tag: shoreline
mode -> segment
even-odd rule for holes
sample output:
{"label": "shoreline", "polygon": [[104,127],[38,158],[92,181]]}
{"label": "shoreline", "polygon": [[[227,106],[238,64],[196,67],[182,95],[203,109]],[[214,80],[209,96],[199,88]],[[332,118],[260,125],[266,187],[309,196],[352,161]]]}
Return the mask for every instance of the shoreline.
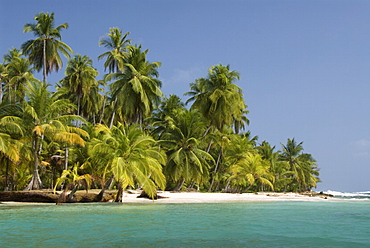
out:
{"label": "shoreline", "polygon": [[212,193],[190,192],[181,192],[159,191],[158,194],[159,198],[155,200],[150,199],[146,198],[137,198],[140,194],[140,192],[130,191],[130,193],[126,192],[123,193],[123,203],[148,203],[152,202],[157,203],[221,203],[244,202],[264,202],[287,201],[311,201],[315,202],[328,201],[336,201],[342,199],[336,199],[323,195],[316,194],[313,196],[296,193],[278,193],[270,192],[248,193]]}
{"label": "shoreline", "polygon": [[[290,193],[261,192],[255,193],[213,193],[191,192],[182,192],[158,191],[158,199],[151,199],[140,197],[139,198],[141,191],[131,190],[123,192],[123,203],[148,203],[152,204],[171,203],[225,203],[248,202],[275,202],[279,201],[302,202],[330,202],[347,201],[351,199],[336,198],[329,195],[314,193],[310,194]],[[22,201],[7,200],[9,201],[0,200],[0,204],[43,204],[47,203],[56,204],[52,202]],[[85,194],[79,191],[79,193],[82,197]],[[112,199],[111,199],[105,202],[112,202]]]}

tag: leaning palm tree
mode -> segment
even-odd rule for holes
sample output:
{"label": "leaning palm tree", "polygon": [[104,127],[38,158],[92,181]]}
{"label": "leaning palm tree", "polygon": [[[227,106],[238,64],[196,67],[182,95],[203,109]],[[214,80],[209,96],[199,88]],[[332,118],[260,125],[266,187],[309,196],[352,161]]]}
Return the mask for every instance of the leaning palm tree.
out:
{"label": "leaning palm tree", "polygon": [[108,37],[101,37],[99,41],[99,46],[103,46],[111,50],[102,54],[97,58],[100,59],[106,58],[104,65],[105,69],[108,69],[109,73],[119,72],[120,68],[119,67],[119,61],[122,61],[127,55],[127,48],[131,41],[130,39],[126,39],[130,33],[128,32],[123,35],[122,29],[116,28],[109,28],[110,33],[107,34]]}
{"label": "leaning palm tree", "polygon": [[60,30],[68,28],[68,24],[65,23],[55,27],[54,18],[54,13],[49,14],[48,12],[44,13],[40,12],[35,17],[36,23],[27,23],[24,27],[24,32],[32,32],[37,38],[33,40],[29,40],[22,44],[21,48],[24,54],[29,57],[30,62],[34,65],[36,70],[40,72],[43,68],[43,82],[46,83],[48,74],[50,74],[53,70],[58,71],[62,66],[62,60],[59,54],[59,52],[69,59],[71,53],[73,53],[72,49],[66,44],[61,41],[61,37]]}
{"label": "leaning palm tree", "polygon": [[[68,182],[68,183],[64,191],[58,200],[58,203],[66,202],[71,200],[76,192],[78,190],[79,186],[84,186],[87,192],[90,187],[93,177],[89,174],[85,174],[81,175],[78,173],[79,165],[77,162],[73,167],[72,169],[68,170],[63,170],[62,176],[58,178],[55,185],[54,190],[54,194],[56,191],[57,187],[61,185],[66,181]],[[72,189],[70,193],[66,198],[66,194],[70,187]]]}
{"label": "leaning palm tree", "polygon": [[[129,53],[123,64],[119,62],[119,67],[121,72],[109,74],[105,77],[107,81],[114,80],[111,86],[112,95],[114,100],[114,110],[119,111],[120,113],[128,124],[133,123],[142,124],[144,119],[150,114],[154,106],[158,105],[163,94],[160,89],[162,82],[157,79],[158,75],[157,68],[162,64],[159,62],[155,62],[151,63],[146,60],[147,51],[149,50],[141,51],[141,46],[129,46]],[[112,120],[113,122],[114,116],[113,115]]]}
{"label": "leaning palm tree", "polygon": [[137,125],[133,125],[129,126],[118,123],[117,126],[113,126],[111,129],[104,125],[98,124],[95,130],[97,138],[92,139],[89,145],[89,153],[92,162],[105,162],[106,171],[111,172],[118,183],[118,191],[116,201],[121,203],[123,190],[130,186],[135,188],[140,186],[152,198],[155,196],[157,188],[164,189],[165,185],[165,177],[162,172],[162,166],[165,162],[165,157],[155,145],[155,140],[151,137],[143,133]]}
{"label": "leaning palm tree", "polygon": [[31,146],[33,157],[33,175],[31,181],[27,187],[26,190],[42,188],[42,183],[38,171],[41,161],[41,154],[44,142],[47,140],[64,143],[71,145],[77,145],[84,146],[85,142],[81,136],[88,136],[88,134],[82,130],[73,126],[74,121],[84,121],[82,117],[67,114],[76,107],[66,99],[58,99],[58,94],[52,94],[47,90],[48,85],[40,82],[31,82],[28,86],[27,98],[30,100],[25,103],[22,119],[25,131],[25,135],[28,139]]}

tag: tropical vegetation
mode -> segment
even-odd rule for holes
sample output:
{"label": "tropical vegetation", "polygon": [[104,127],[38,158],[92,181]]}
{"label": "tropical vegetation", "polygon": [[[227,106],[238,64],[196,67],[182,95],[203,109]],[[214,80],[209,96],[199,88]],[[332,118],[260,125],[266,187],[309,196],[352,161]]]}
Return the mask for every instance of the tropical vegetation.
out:
{"label": "tropical vegetation", "polygon": [[[155,196],[157,190],[181,190],[190,189],[213,192],[296,191],[310,191],[320,181],[317,163],[312,155],[304,152],[303,143],[291,138],[281,145],[280,151],[266,141],[258,142],[258,136],[252,137],[248,128],[247,107],[242,90],[237,84],[241,76],[228,65],[218,64],[211,67],[204,77],[190,82],[189,89],[184,95],[188,97],[185,103],[176,95],[165,96],[161,91],[162,83],[159,78],[160,62],[149,62],[147,56],[148,50],[128,39],[130,32],[124,33],[120,28],[111,28],[106,36],[99,40],[99,44],[108,50],[96,59],[105,60],[104,66],[109,71],[98,79],[99,73],[93,66],[93,59],[85,55],[76,54],[67,44],[61,41],[61,31],[68,28],[67,22],[56,27],[53,13],[38,13],[33,20],[37,22],[24,25],[24,32],[33,32],[35,39],[24,42],[20,49],[12,48],[4,55],[0,71],[0,190],[30,190],[34,189],[75,190],[84,188],[117,189],[117,202],[122,200],[121,193],[127,189],[142,189],[151,197]],[[47,84],[47,75],[63,68],[61,53],[67,58],[65,75],[59,82]],[[42,81],[35,76],[35,71],[42,71]]]}

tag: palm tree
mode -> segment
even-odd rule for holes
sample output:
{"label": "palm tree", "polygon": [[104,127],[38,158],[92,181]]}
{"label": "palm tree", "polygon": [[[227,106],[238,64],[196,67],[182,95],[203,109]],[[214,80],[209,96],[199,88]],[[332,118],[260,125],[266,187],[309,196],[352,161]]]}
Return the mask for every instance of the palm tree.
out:
{"label": "palm tree", "polygon": [[30,143],[33,156],[33,175],[31,181],[27,187],[26,190],[42,188],[42,183],[39,175],[38,170],[40,164],[42,148],[45,141],[48,140],[59,142],[64,142],[70,145],[77,145],[84,146],[85,142],[80,135],[85,136],[89,135],[81,129],[72,126],[73,121],[85,121],[78,116],[68,114],[70,110],[74,110],[75,106],[66,99],[58,99],[58,94],[52,94],[47,90],[48,85],[40,82],[34,82],[29,84],[27,97],[29,101],[25,103],[24,111],[22,117],[25,130],[25,134],[28,138]]}
{"label": "palm tree", "polygon": [[96,83],[91,86],[89,94],[83,95],[81,102],[81,112],[80,114],[85,117],[88,121],[94,124],[101,123],[102,120],[104,116],[104,110],[106,106],[106,102],[107,96],[102,94],[104,91],[105,82],[102,80],[98,80],[100,81],[96,81]]}
{"label": "palm tree", "polygon": [[0,151],[1,165],[5,167],[5,172],[4,191],[9,190],[9,182],[8,178],[10,169],[15,170],[16,164],[19,164],[21,155],[21,151],[23,144],[18,138],[22,136],[23,132],[20,123],[21,119],[15,116],[4,116],[0,118]]}
{"label": "palm tree", "polygon": [[318,169],[316,160],[313,158],[311,154],[304,153],[300,155],[300,160],[302,164],[302,168],[301,175],[300,174],[301,181],[300,190],[307,191],[311,191],[312,188],[317,186],[317,183],[322,181],[319,178],[319,169]]}
{"label": "palm tree", "polygon": [[5,97],[9,100],[7,101],[14,103],[23,101],[25,96],[26,86],[28,82],[35,79],[33,75],[33,70],[30,65],[29,61],[26,59],[21,57],[22,55],[19,50],[15,49],[9,50],[9,53],[4,56],[4,62],[7,78],[4,89],[5,93]]}
{"label": "palm tree", "polygon": [[266,162],[268,164],[270,172],[271,172],[274,177],[273,184],[275,192],[276,191],[282,191],[284,190],[284,186],[290,183],[291,179],[288,177],[292,174],[290,170],[289,164],[285,161],[281,161],[280,158],[280,151],[275,152],[275,146],[271,147],[271,146],[268,142],[264,141],[259,145],[256,148],[258,152]]}
{"label": "palm tree", "polygon": [[[64,170],[61,176],[57,179],[56,184],[54,188],[54,192],[55,192],[57,187],[61,185],[62,185],[67,179],[68,183],[64,191],[58,200],[58,203],[69,201],[73,198],[74,194],[78,189],[79,186],[84,186],[87,193],[93,179],[92,175],[87,174],[79,175],[78,171],[79,167],[78,163],[74,165],[72,169],[68,170]],[[72,190],[66,200],[65,198],[67,192],[70,187],[72,187]]]}
{"label": "palm tree", "polygon": [[61,37],[60,30],[69,28],[67,23],[62,24],[55,28],[54,17],[54,13],[49,14],[48,12],[44,13],[37,13],[34,19],[37,23],[29,23],[25,24],[24,28],[24,32],[32,32],[37,38],[33,40],[29,40],[22,44],[21,48],[24,54],[29,57],[30,62],[34,65],[36,70],[39,71],[43,68],[43,82],[46,83],[47,81],[47,75],[51,73],[53,70],[58,71],[62,66],[62,61],[59,52],[61,52],[65,57],[69,58],[71,53],[73,53],[72,49],[66,44],[61,41]]}
{"label": "palm tree", "polygon": [[66,77],[61,80],[61,86],[67,89],[66,95],[70,96],[72,101],[77,103],[77,115],[81,115],[81,100],[88,97],[91,92],[91,89],[95,87],[98,88],[98,84],[96,78],[99,74],[96,69],[92,67],[92,61],[88,56],[75,55],[68,63],[65,73]]}
{"label": "palm tree", "polygon": [[262,185],[268,185],[273,190],[273,184],[271,183],[272,177],[268,170],[268,166],[264,162],[261,155],[248,152],[246,152],[242,159],[238,159],[235,164],[234,162],[230,167],[231,175],[229,178],[230,185],[242,187],[242,189],[246,187],[247,192],[251,187],[255,185],[255,183]]}
{"label": "palm tree", "polygon": [[232,176],[232,172],[230,168],[233,164],[244,163],[240,161],[245,161],[247,154],[256,154],[255,146],[255,142],[259,138],[255,136],[252,138],[250,132],[240,134],[233,134],[228,136],[229,140],[229,145],[225,146],[224,150],[223,167],[221,167],[218,177],[220,178],[219,181],[223,180],[224,191],[226,192],[230,191],[230,176]]}
{"label": "palm tree", "polygon": [[173,117],[177,115],[180,112],[184,111],[185,107],[185,105],[177,95],[172,94],[168,97],[163,97],[165,98],[161,100],[160,106],[157,107],[159,108],[155,110],[153,114],[153,118],[156,120],[162,120],[167,116]]}
{"label": "palm tree", "polygon": [[100,59],[106,58],[104,65],[106,71],[107,67],[109,73],[119,72],[120,68],[119,67],[119,63],[126,57],[127,53],[127,48],[131,41],[130,39],[126,39],[130,33],[128,32],[123,35],[122,29],[116,28],[109,28],[110,33],[107,34],[108,37],[102,37],[99,42],[99,46],[103,46],[111,50],[102,54],[97,58]]}
{"label": "palm tree", "polygon": [[95,129],[95,135],[99,138],[93,138],[89,144],[89,154],[93,162],[105,163],[106,170],[112,173],[118,182],[118,191],[116,201],[122,201],[122,194],[123,190],[130,186],[135,188],[139,186],[143,188],[146,193],[152,198],[155,196],[157,188],[164,189],[165,185],[165,177],[162,172],[162,166],[165,162],[165,155],[155,146],[155,140],[151,137],[144,134],[137,125],[133,125],[129,126],[118,123],[117,126],[113,126],[111,129],[104,125],[98,124]]}
{"label": "palm tree", "polygon": [[218,178],[218,174],[219,168],[223,166],[224,155],[224,151],[231,143],[230,136],[231,138],[230,132],[229,134],[228,130],[224,130],[224,132],[221,132],[217,130],[217,131],[208,135],[208,138],[211,138],[212,142],[212,146],[214,146],[214,149],[209,149],[212,150],[218,151],[218,156],[216,152],[214,156],[215,157],[217,156],[216,164],[213,170],[211,183],[209,188],[208,191],[212,191],[215,180],[219,182],[220,181],[215,179]]}
{"label": "palm tree", "polygon": [[198,109],[209,123],[212,126],[221,131],[225,127],[231,127],[234,123],[236,132],[239,132],[239,128],[244,126],[244,122],[248,123],[248,120],[243,115],[247,113],[245,104],[243,98],[242,89],[233,83],[240,78],[239,73],[235,71],[230,71],[229,65],[225,66],[219,64],[210,68],[207,78],[200,78],[191,84],[191,91],[184,94],[192,96],[185,102],[188,103],[194,101],[193,105],[190,107],[193,109]]}
{"label": "palm tree", "polygon": [[310,154],[303,153],[303,141],[297,144],[294,138],[288,140],[286,145],[282,144],[283,149],[280,158],[281,161],[286,161],[289,165],[289,169],[292,175],[292,182],[289,186],[291,191],[296,190],[300,191],[305,190],[310,190],[311,188],[316,186],[316,182],[320,181],[318,177],[319,175],[317,165],[315,161]]}
{"label": "palm tree", "polygon": [[205,125],[200,116],[196,112],[185,110],[172,117],[167,116],[164,121],[160,121],[153,124],[153,125],[158,127],[152,132],[155,134],[159,134],[160,143],[166,151],[168,157],[165,169],[165,173],[167,177],[176,183],[174,190],[180,190],[184,183],[196,183],[199,185],[206,183],[208,181],[210,164],[214,163],[213,157],[202,149],[200,141],[205,130]]}
{"label": "palm tree", "polygon": [[[161,81],[160,81],[154,77],[158,77],[158,73],[157,68],[162,64],[158,62],[149,63],[146,59],[147,49],[143,53],[141,50],[141,46],[129,46],[129,53],[124,63],[118,63],[121,72],[117,73],[107,74],[106,81],[115,80],[111,85],[110,84],[115,107],[114,110],[118,110],[128,124],[133,123],[143,124],[144,118],[148,116],[156,105],[158,105],[163,94],[160,89],[161,85]],[[114,117],[113,115],[112,120],[113,122]]]}
{"label": "palm tree", "polygon": [[161,101],[160,105],[155,109],[153,111],[150,117],[150,118],[147,119],[149,124],[149,129],[150,127],[153,131],[159,127],[155,125],[157,125],[162,126],[155,132],[152,133],[154,138],[159,140],[162,133],[157,131],[159,130],[165,131],[164,124],[168,122],[167,121],[168,117],[174,118],[178,115],[185,111],[185,105],[177,95],[171,95],[168,97],[164,97]]}

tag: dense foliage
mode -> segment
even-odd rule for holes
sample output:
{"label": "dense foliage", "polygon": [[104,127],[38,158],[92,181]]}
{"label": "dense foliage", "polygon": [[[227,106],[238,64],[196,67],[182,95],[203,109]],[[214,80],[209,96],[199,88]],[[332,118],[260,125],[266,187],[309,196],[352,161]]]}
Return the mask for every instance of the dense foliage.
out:
{"label": "dense foliage", "polygon": [[[248,113],[241,88],[235,84],[240,78],[238,71],[231,71],[229,66],[219,64],[211,67],[205,77],[190,82],[190,90],[184,94],[190,98],[184,104],[177,95],[163,96],[158,70],[162,63],[146,61],[148,50],[143,50],[141,46],[133,44],[119,28],[111,28],[107,36],[101,39],[99,44],[110,49],[98,57],[105,60],[105,66],[108,71],[103,80],[97,80],[98,72],[93,66],[93,60],[85,55],[73,55],[72,49],[61,41],[61,30],[69,28],[67,22],[55,28],[54,14],[38,13],[34,19],[36,23],[25,24],[24,32],[34,32],[35,40],[26,41],[20,49],[10,49],[0,65],[0,189],[5,190],[15,190],[66,187],[67,183],[72,183],[76,188],[84,186],[99,188],[113,187],[121,191],[128,187],[143,189],[152,197],[157,189],[180,190],[191,188],[204,191],[244,192],[249,191],[309,191],[320,181],[316,162],[310,154],[304,153],[302,144],[290,138],[278,151],[266,141],[259,143],[257,137],[251,137],[249,131],[245,131],[249,121],[246,115]],[[52,85],[47,84],[47,75],[62,67],[61,53],[68,58],[64,78]],[[43,71],[42,82],[33,75],[34,71]],[[187,109],[186,104],[191,104]]]}

